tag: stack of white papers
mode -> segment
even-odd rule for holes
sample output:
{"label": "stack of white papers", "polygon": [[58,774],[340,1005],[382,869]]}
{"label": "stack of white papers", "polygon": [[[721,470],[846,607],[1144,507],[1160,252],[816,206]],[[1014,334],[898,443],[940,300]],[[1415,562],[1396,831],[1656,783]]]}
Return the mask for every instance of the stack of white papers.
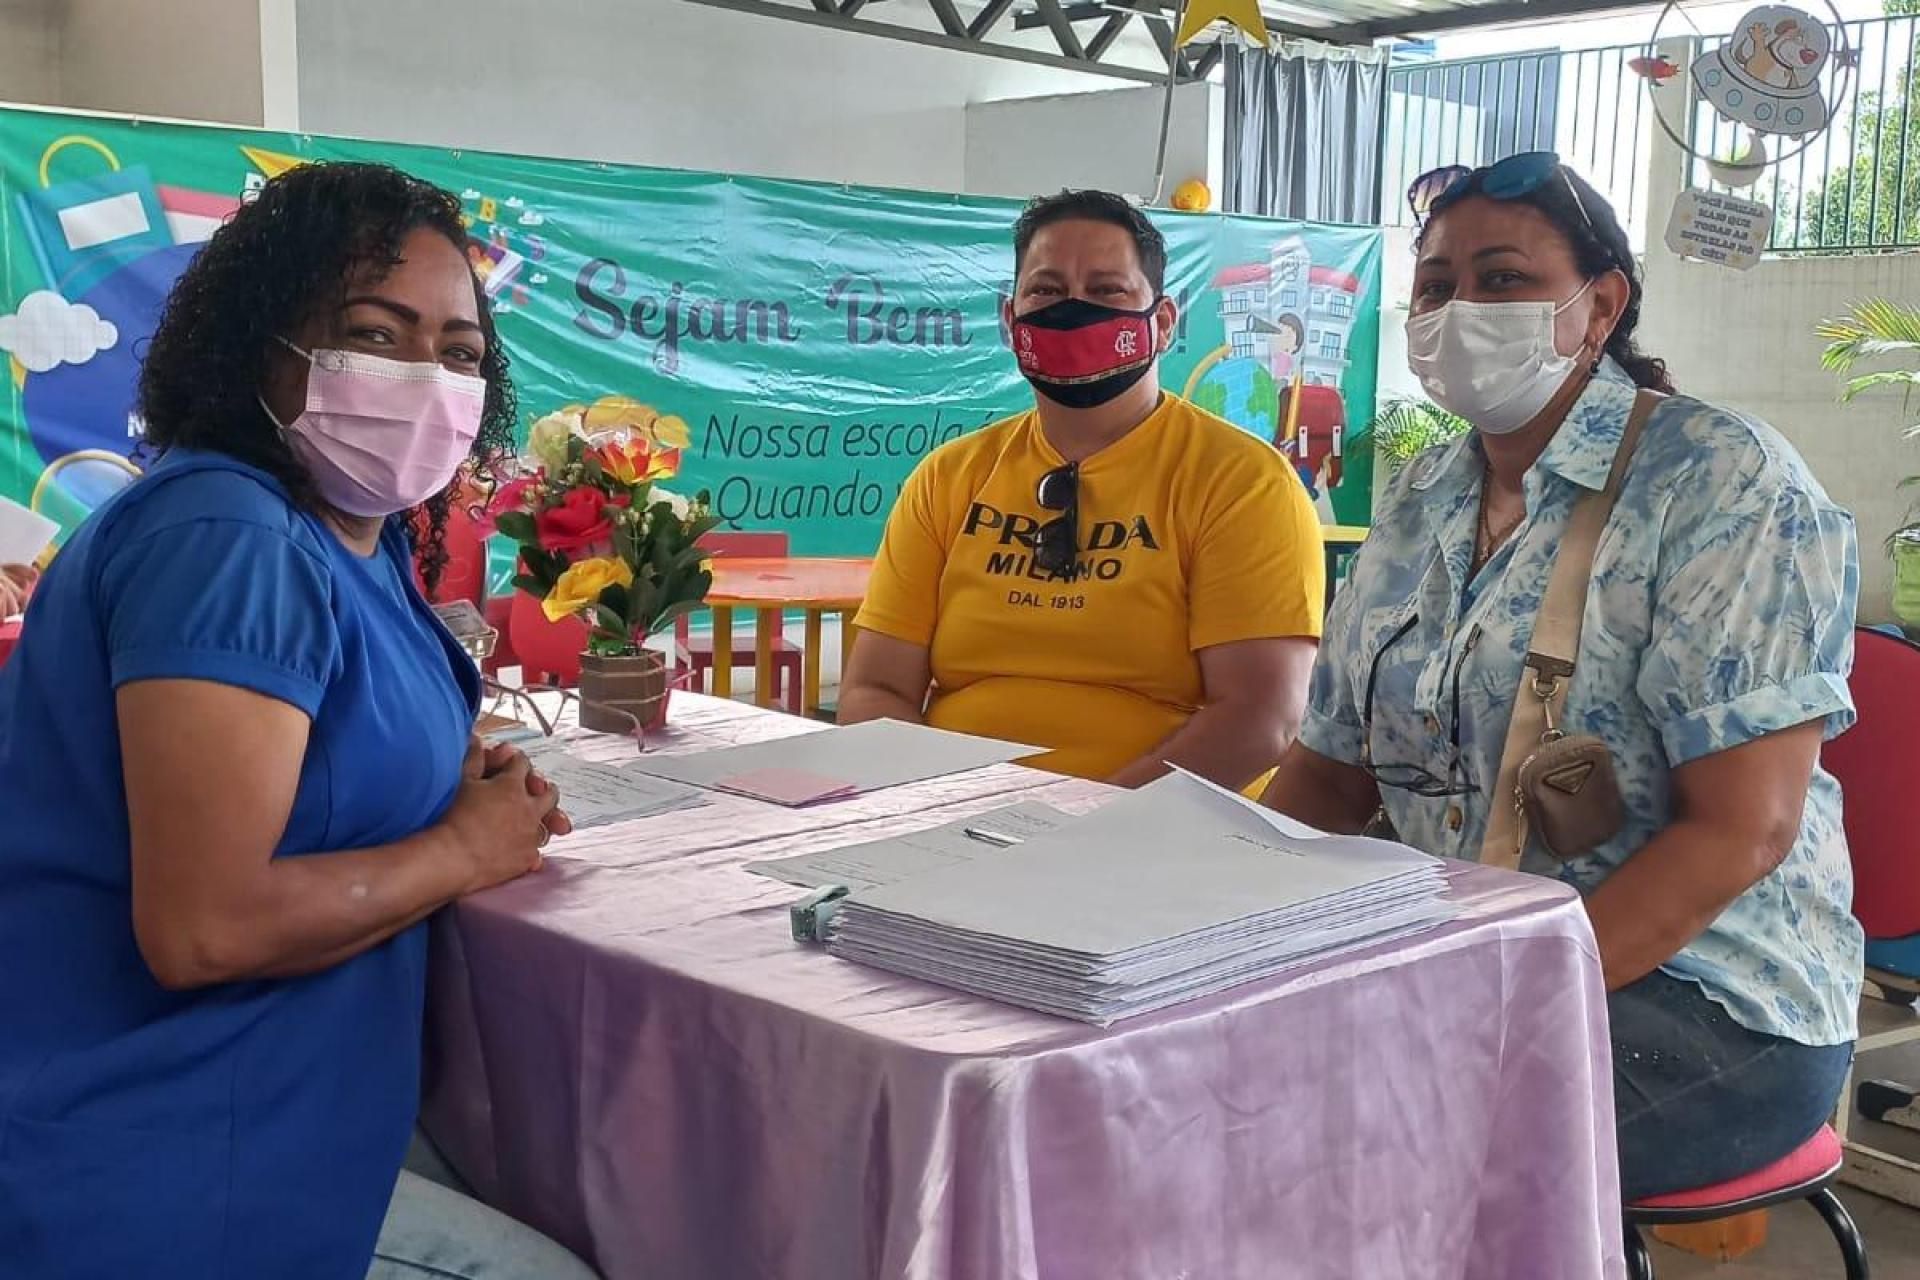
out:
{"label": "stack of white papers", "polygon": [[746,864],[745,870],[802,887],[815,888],[837,885],[853,890],[874,888],[981,857],[999,855],[1018,848],[1026,840],[1074,821],[1070,815],[1043,804],[1024,802],[926,830],[850,846]]}
{"label": "stack of white papers", "polygon": [[1040,749],[890,720],[878,721],[686,755],[645,757],[636,767],[656,776],[792,807],[827,802],[900,785],[955,774],[1040,754]]}
{"label": "stack of white papers", "polygon": [[1102,1025],[1210,994],[1345,950],[1428,928],[1450,917],[1441,862],[1405,846],[1357,837],[1327,837],[1198,778],[1178,772],[1080,819],[1028,838],[1005,856],[974,858],[851,894],[837,909],[828,946],[836,955],[1029,1008]]}

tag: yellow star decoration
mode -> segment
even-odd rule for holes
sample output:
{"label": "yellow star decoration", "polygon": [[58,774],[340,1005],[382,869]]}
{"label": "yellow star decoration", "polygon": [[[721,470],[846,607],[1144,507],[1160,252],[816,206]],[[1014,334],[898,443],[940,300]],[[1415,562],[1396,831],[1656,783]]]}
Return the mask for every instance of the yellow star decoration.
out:
{"label": "yellow star decoration", "polygon": [[1263,48],[1269,47],[1269,34],[1258,8],[1258,0],[1190,0],[1176,37],[1176,46],[1185,46],[1215,21],[1224,21],[1242,32]]}
{"label": "yellow star decoration", "polygon": [[304,165],[307,161],[299,157],[248,146],[241,146],[241,150],[260,172],[268,178],[276,177],[289,170]]}

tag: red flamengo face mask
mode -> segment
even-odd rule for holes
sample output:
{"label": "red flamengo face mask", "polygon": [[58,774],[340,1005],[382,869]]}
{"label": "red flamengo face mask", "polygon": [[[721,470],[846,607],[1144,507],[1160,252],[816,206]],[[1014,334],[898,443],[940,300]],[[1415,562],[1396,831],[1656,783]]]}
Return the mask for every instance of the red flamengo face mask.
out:
{"label": "red flamengo face mask", "polygon": [[1154,316],[1159,302],[1139,311],[1122,310],[1076,298],[1067,298],[1017,317],[1010,333],[1022,374],[1047,398],[1075,409],[1099,406],[1124,393],[1152,368],[1158,356],[1157,326]]}

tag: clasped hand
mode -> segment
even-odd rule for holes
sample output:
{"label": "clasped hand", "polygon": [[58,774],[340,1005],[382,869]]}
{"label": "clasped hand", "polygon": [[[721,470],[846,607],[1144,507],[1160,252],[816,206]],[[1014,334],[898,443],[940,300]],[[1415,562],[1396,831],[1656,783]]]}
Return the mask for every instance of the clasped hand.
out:
{"label": "clasped hand", "polygon": [[508,744],[486,744],[476,735],[471,741],[463,768],[463,779],[445,821],[463,852],[473,863],[474,889],[486,888],[535,870],[542,864],[541,850],[551,837],[572,831],[571,819],[559,808],[559,790],[534,767],[525,753]]}

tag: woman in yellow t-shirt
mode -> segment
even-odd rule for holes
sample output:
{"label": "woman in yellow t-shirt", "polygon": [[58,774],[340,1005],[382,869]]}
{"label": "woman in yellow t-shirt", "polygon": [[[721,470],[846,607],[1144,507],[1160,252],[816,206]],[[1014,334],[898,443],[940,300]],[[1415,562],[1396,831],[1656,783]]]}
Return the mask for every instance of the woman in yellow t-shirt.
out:
{"label": "woman in yellow t-shirt", "polygon": [[1297,732],[1322,618],[1324,571],[1318,520],[1293,468],[1268,444],[1160,390],[1156,364],[1174,330],[1175,306],[1163,293],[1166,253],[1160,232],[1125,199],[1099,192],[1067,192],[1032,203],[1015,227],[1016,289],[1006,317],[1020,364],[1036,391],[1036,408],[939,449],[912,474],[891,516],[867,596],[840,703],[842,723],[888,717],[1047,747],[1039,767],[1133,786],[1177,764],[1237,789],[1270,771]]}

